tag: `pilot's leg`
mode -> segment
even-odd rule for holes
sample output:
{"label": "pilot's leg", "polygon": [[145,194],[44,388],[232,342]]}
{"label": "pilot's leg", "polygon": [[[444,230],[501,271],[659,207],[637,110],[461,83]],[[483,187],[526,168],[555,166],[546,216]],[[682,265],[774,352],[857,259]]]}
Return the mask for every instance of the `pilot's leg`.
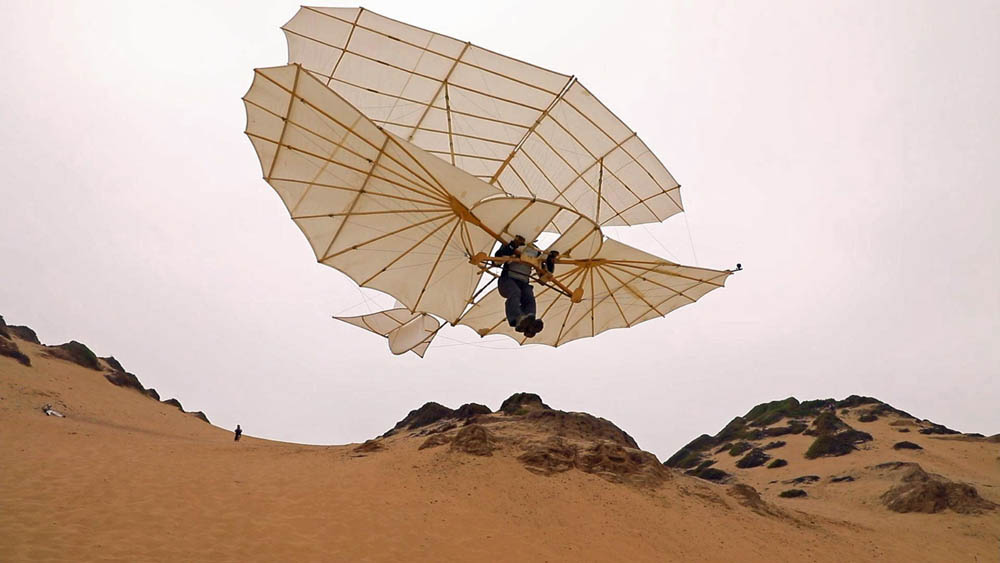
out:
{"label": "pilot's leg", "polygon": [[523,283],[521,290],[521,297],[520,299],[522,314],[529,315],[534,318],[536,314],[536,302],[533,290],[533,286],[529,283]]}
{"label": "pilot's leg", "polygon": [[514,327],[523,314],[521,309],[522,293],[520,285],[517,281],[507,277],[501,277],[498,281],[498,291],[501,296],[506,298],[505,307],[506,318],[510,326]]}

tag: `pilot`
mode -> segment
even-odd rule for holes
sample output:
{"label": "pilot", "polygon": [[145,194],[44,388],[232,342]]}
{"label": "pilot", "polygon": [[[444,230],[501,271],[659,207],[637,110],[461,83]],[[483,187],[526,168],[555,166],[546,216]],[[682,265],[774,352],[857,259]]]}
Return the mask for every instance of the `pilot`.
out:
{"label": "pilot", "polygon": [[[498,292],[506,299],[505,310],[507,321],[516,331],[530,338],[542,330],[544,324],[542,320],[536,318],[536,303],[530,279],[532,267],[529,263],[517,261],[504,263],[498,282]],[[511,241],[501,246],[496,253],[495,257],[515,257],[538,258],[541,252],[532,245],[527,245],[524,236],[516,235]],[[554,270],[554,260],[558,253],[552,250],[543,262],[543,268],[551,274]]]}

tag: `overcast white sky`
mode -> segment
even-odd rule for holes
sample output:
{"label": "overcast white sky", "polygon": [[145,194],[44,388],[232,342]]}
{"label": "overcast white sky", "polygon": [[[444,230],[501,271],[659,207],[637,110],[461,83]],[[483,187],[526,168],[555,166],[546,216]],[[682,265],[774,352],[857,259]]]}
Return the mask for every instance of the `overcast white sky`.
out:
{"label": "overcast white sky", "polygon": [[618,233],[624,241],[680,262],[715,268],[746,267],[723,288],[663,319],[562,346],[517,348],[500,336],[482,340],[466,327],[445,329],[424,358],[391,356],[383,339],[329,318],[370,311],[353,281],[318,263],[275,192],[260,178],[260,164],[246,136],[242,99],[255,68],[286,63],[282,26],[299,7],[293,2],[4,2],[0,9],[4,71],[0,80],[0,312],[11,324],[29,324],[47,344],[80,339],[101,356],[113,355],[148,385],[229,429],[239,422],[250,435],[307,443],[356,443],[381,433],[423,402],[482,402],[495,409],[512,392],[534,391],[555,408],[588,412],[611,419],[663,460],[699,433],[712,433],[759,402],[792,396],[808,399],[864,394],[966,432],[999,433],[1000,371],[1000,189],[1000,4],[993,2],[572,2],[370,2],[365,8],[575,76],[643,137],[681,183],[687,211],[663,223]]}

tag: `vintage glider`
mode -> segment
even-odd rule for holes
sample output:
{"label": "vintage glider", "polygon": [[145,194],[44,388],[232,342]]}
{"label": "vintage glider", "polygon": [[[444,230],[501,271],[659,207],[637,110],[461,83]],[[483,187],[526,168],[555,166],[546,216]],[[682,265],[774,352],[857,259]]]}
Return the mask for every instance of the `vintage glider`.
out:
{"label": "vintage glider", "polygon": [[[360,9],[303,8],[285,27],[292,64],[255,70],[254,80],[245,97],[248,134],[260,160],[264,178],[276,191],[312,247],[318,261],[344,272],[361,286],[379,290],[398,299],[397,308],[366,315],[336,318],[386,337],[394,354],[412,351],[422,357],[443,322],[470,326],[480,334],[507,334],[522,344],[530,342],[505,323],[502,297],[485,282],[506,261],[530,263],[533,281],[544,286],[537,294],[539,315],[548,319],[550,328],[531,341],[554,346],[614,328],[630,327],[688,304],[723,284],[732,271],[689,267],[673,263],[605,237],[600,227],[661,221],[682,209],[678,184],[637,136],[572,78]],[[492,257],[494,247],[520,235],[530,242],[546,231],[559,234],[543,251],[559,251],[555,276],[543,269],[538,259]]]}

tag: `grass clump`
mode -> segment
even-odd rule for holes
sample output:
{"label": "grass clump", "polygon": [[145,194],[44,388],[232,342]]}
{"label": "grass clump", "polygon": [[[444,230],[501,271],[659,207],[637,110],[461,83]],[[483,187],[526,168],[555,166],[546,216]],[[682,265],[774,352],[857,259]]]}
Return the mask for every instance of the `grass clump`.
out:
{"label": "grass clump", "polygon": [[752,449],[752,445],[748,442],[743,441],[735,444],[730,448],[729,453],[732,456],[738,456]]}
{"label": "grass clump", "polygon": [[783,467],[788,465],[788,462],[784,459],[778,458],[773,460],[770,464],[768,464],[767,468],[778,468]]}
{"label": "grass clump", "polygon": [[846,455],[857,449],[849,442],[842,440],[837,435],[824,435],[816,438],[804,455],[808,459],[815,459],[821,457],[832,457]]}
{"label": "grass clump", "polygon": [[790,489],[780,492],[779,496],[783,498],[796,498],[808,496],[805,490],[799,489]]}

